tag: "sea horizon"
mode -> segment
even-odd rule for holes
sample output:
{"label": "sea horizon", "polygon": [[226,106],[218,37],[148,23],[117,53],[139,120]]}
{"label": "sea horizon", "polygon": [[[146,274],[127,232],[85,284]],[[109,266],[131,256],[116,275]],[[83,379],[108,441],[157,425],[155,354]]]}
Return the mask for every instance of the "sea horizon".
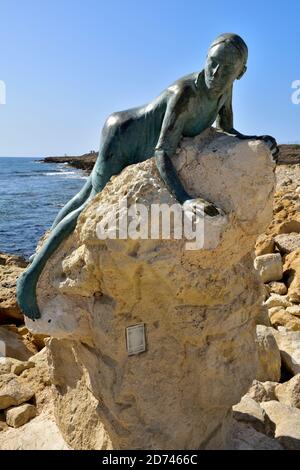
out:
{"label": "sea horizon", "polygon": [[1,161],[0,168],[0,252],[19,255],[27,258],[33,253],[40,238],[51,226],[58,212],[82,187],[87,177],[83,171],[71,167],[66,164],[45,163],[39,164],[44,157],[0,157]]}

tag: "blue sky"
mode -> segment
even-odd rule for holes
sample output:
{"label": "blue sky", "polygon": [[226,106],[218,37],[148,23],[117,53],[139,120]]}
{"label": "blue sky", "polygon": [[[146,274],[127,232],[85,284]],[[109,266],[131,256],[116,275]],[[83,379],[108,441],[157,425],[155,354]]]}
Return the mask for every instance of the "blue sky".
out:
{"label": "blue sky", "polygon": [[273,134],[279,142],[300,142],[300,106],[292,103],[292,82],[300,79],[300,44],[299,37],[300,3],[294,0],[282,2],[254,0],[248,1],[148,0],[0,0],[1,27],[0,32],[0,79],[6,83],[6,105],[0,105],[0,156],[33,156],[79,154],[98,148],[101,128],[106,117],[112,112],[143,104],[151,100],[176,79],[188,73],[202,69],[208,46],[217,35],[223,32],[236,32],[244,38],[249,48],[248,73],[235,85],[234,96],[235,127],[243,133]]}

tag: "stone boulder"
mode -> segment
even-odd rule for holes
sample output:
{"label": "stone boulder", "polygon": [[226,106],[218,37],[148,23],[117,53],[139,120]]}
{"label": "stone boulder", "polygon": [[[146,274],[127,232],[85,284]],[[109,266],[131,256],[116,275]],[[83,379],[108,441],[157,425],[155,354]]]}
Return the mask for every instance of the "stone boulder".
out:
{"label": "stone boulder", "polygon": [[278,327],[278,330],[273,330],[274,335],[280,351],[282,361],[288,371],[295,375],[300,373],[300,331],[290,331],[283,327]]}
{"label": "stone boulder", "polygon": [[300,303],[300,248],[299,248],[286,256],[284,266],[284,275],[287,280],[288,290],[289,299],[293,302]]}
{"label": "stone boulder", "polygon": [[[200,137],[183,139],[173,161],[180,178],[192,197],[202,196],[220,207],[220,216],[213,218],[199,214],[202,238],[200,244],[187,245],[188,237],[179,238],[173,237],[180,224],[171,224],[171,238],[144,239],[132,236],[125,238],[123,230],[115,231],[117,223],[111,225],[112,215],[116,215],[123,224],[126,219],[125,201],[131,211],[129,227],[137,229],[141,218],[135,216],[136,203],[142,204],[150,212],[154,204],[172,205],[176,203],[159,176],[153,159],[128,167],[110,181],[104,190],[93,199],[79,218],[76,229],[49,260],[39,281],[37,295],[42,318],[33,322],[27,319],[25,324],[33,332],[54,336],[47,346],[56,393],[56,417],[59,428],[74,448],[102,448],[108,444],[101,427],[103,425],[115,449],[187,449],[224,447],[227,417],[232,405],[238,402],[255,378],[257,365],[256,316],[260,313],[263,296],[262,284],[253,266],[253,250],[257,236],[264,231],[271,219],[274,184],[274,164],[267,146],[261,141],[244,141],[210,130]],[[99,227],[110,227],[110,238],[103,237]],[[137,330],[126,330],[135,325]],[[114,233],[124,237],[114,238]]]}
{"label": "stone boulder", "polygon": [[53,416],[43,413],[30,421],[22,427],[16,429],[12,428],[6,431],[4,439],[1,435],[0,442],[0,450],[69,450],[70,448],[64,440],[62,435],[55,422]]}
{"label": "stone boulder", "polygon": [[289,406],[299,408],[300,410],[300,374],[296,374],[293,378],[286,382],[281,384],[278,384],[275,389],[275,394],[277,399],[282,403]]}
{"label": "stone boulder", "polygon": [[279,382],[281,373],[281,359],[280,352],[273,333],[274,329],[263,325],[257,325],[257,338],[258,348],[259,364],[258,369],[256,375],[256,380],[263,382],[268,381],[275,382]]}
{"label": "stone boulder", "polygon": [[22,382],[18,377],[11,373],[7,374],[2,374],[0,377],[0,410],[6,409],[12,406],[16,406],[28,401],[33,397],[34,393],[31,388]]}
{"label": "stone boulder", "polygon": [[36,409],[34,405],[28,404],[27,403],[22,405],[15,407],[10,408],[5,411],[6,420],[7,424],[11,427],[17,428],[24,425],[25,424],[36,416]]}
{"label": "stone boulder", "polygon": [[287,234],[280,234],[275,237],[275,243],[277,247],[282,255],[288,254],[300,248],[300,233],[289,233]]}
{"label": "stone boulder", "polygon": [[267,382],[260,382],[256,380],[254,380],[251,387],[247,393],[246,396],[247,396],[251,398],[260,404],[263,400],[264,401],[276,400],[275,391],[275,389],[278,384],[277,382],[265,381]]}
{"label": "stone boulder", "polygon": [[23,323],[24,319],[16,300],[16,281],[24,269],[27,265],[27,263],[23,258],[16,256],[7,254],[0,252],[0,324],[7,323]]}
{"label": "stone boulder", "polygon": [[270,322],[272,326],[276,328],[279,326],[284,326],[286,329],[294,331],[300,331],[300,319],[289,313],[286,310],[282,309],[280,310],[269,314]]}
{"label": "stone boulder", "polygon": [[300,410],[286,405],[277,401],[269,401],[265,402],[262,402],[261,405],[271,421],[275,424],[276,428],[275,433],[275,437],[284,448],[288,450],[300,450]]}
{"label": "stone boulder", "polygon": [[273,281],[281,281],[283,273],[283,268],[282,261],[280,253],[275,253],[273,254],[269,254],[261,255],[256,257],[254,263],[255,268],[259,273],[263,282],[266,283]]}

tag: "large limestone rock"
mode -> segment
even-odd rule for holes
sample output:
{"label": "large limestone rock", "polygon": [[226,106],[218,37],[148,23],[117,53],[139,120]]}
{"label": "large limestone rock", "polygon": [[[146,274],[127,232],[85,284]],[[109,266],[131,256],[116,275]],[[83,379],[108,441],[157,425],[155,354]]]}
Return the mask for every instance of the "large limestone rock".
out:
{"label": "large limestone rock", "polygon": [[[219,448],[224,445],[226,419],[233,404],[238,402],[256,376],[257,356],[255,337],[256,316],[260,313],[263,295],[261,281],[253,266],[252,254],[257,236],[264,231],[272,217],[272,198],[274,186],[274,167],[269,150],[262,141],[242,141],[210,130],[203,136],[183,140],[174,159],[174,164],[186,188],[193,197],[204,196],[222,209],[221,215],[213,220],[207,217],[199,219],[204,226],[204,246],[188,251],[185,239],[99,239],[99,222],[109,221],[114,209],[124,222],[124,208],[119,206],[119,200],[127,200],[128,208],[134,203],[143,203],[148,210],[153,203],[172,204],[176,202],[163,183],[152,160],[131,166],[112,179],[103,191],[93,199],[80,217],[75,231],[47,263],[38,285],[38,301],[42,317],[34,322],[27,320],[27,327],[34,332],[55,336],[47,345],[56,392],[56,420],[71,448],[103,448],[109,445],[103,426],[115,449],[176,449]],[[146,327],[146,352],[130,356],[126,349],[125,332],[127,327],[142,323]]]}

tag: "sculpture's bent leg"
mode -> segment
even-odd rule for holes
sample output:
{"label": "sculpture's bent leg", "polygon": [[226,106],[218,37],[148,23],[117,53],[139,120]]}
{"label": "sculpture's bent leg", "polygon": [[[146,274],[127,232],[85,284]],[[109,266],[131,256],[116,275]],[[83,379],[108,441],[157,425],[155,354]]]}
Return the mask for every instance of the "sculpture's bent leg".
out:
{"label": "sculpture's bent leg", "polygon": [[36,294],[36,286],[40,275],[46,263],[50,257],[55,251],[61,243],[75,228],[78,217],[88,202],[88,199],[84,204],[72,212],[69,213],[53,230],[43,246],[34,259],[32,263],[17,281],[17,300],[20,307],[24,314],[33,320],[41,317],[40,314],[37,303]]}
{"label": "sculpture's bent leg", "polygon": [[82,189],[61,209],[53,223],[51,230],[53,230],[61,221],[63,219],[71,212],[72,212],[82,205],[89,197],[92,190],[92,185],[91,176],[89,176],[89,177]]}

